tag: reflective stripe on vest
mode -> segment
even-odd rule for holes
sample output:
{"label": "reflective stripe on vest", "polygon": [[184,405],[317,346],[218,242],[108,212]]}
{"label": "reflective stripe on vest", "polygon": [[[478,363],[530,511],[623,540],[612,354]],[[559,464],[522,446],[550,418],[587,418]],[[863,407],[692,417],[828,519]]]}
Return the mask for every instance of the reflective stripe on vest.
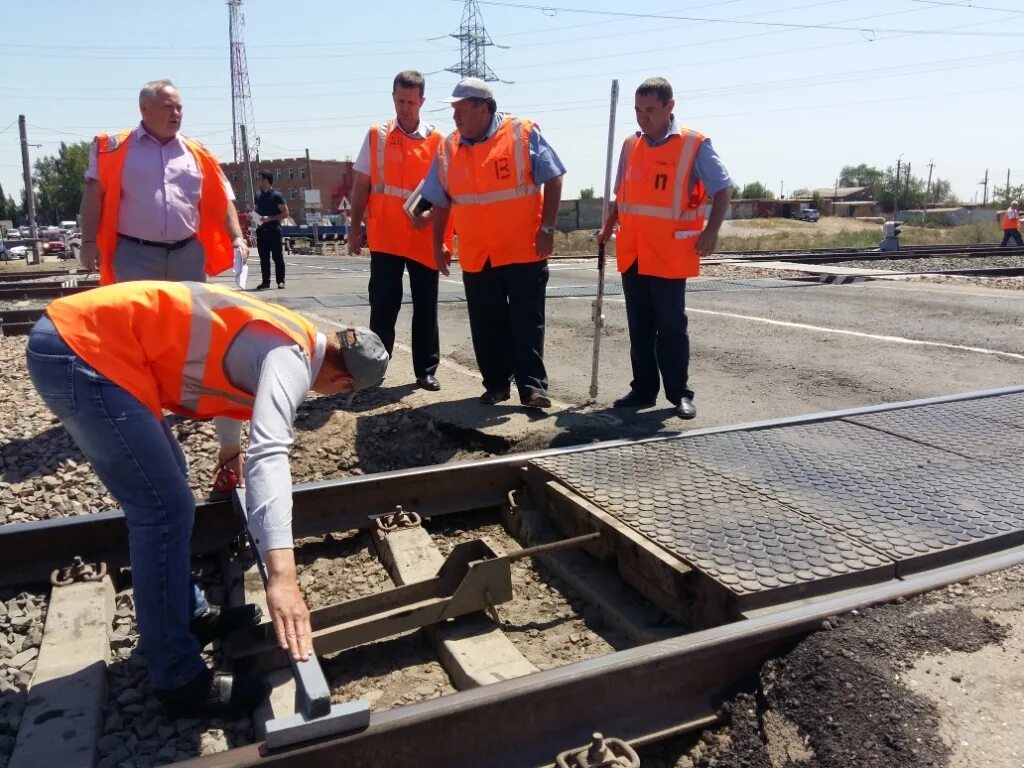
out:
{"label": "reflective stripe on vest", "polygon": [[[254,397],[240,396],[234,392],[205,387],[202,383],[204,379],[209,357],[214,325],[214,311],[226,308],[256,307],[263,311],[268,311],[267,305],[240,294],[226,294],[210,290],[206,285],[198,283],[186,283],[190,290],[192,311],[187,351],[183,367],[183,378],[178,400],[183,408],[195,412],[199,409],[200,399],[204,396],[218,397],[251,409],[254,403]],[[289,329],[293,338],[304,338],[306,330],[285,315],[275,313],[278,321]]]}
{"label": "reflective stripe on vest", "polygon": [[[517,117],[512,117],[513,145],[513,160],[516,177],[516,187],[487,193],[450,196],[452,204],[467,205],[483,205],[526,197],[537,194],[540,189],[537,185],[528,182],[526,162],[524,158],[528,157],[528,150],[524,145],[523,124]],[[446,188],[449,153],[451,145],[446,141],[441,160],[442,183]]]}
{"label": "reflective stripe on vest", "polygon": [[[692,170],[698,151],[704,137],[691,131],[683,131],[683,144],[677,166],[671,206],[661,206],[633,204],[627,201],[618,202],[617,207],[620,213],[672,220],[693,221],[701,218],[700,208],[690,208],[688,203],[690,198]],[[629,159],[636,143],[640,138],[636,137],[626,147],[623,168],[628,168]],[[684,208],[684,193],[687,204]]]}
{"label": "reflective stripe on vest", "polygon": [[375,155],[375,177],[381,181],[370,186],[371,192],[399,198],[404,201],[416,190],[393,185],[384,184],[385,174],[385,152],[386,140],[394,126],[394,120],[388,120],[385,124],[376,126],[377,140],[377,147]]}

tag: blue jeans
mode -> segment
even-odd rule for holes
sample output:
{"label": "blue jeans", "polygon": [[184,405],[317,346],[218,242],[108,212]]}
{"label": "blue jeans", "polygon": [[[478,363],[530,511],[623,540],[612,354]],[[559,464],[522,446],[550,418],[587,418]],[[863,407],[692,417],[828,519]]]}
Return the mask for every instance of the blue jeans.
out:
{"label": "blue jeans", "polygon": [[37,391],[75,441],[106,488],[122,506],[128,528],[136,612],[141,644],[155,688],[167,690],[183,685],[206,669],[197,641],[189,632],[190,619],[207,611],[206,599],[192,580],[190,570],[190,543],[196,503],[189,485],[187,459],[163,418],[158,418],[136,398],[91,367],[68,346],[45,314],[32,330],[27,347],[27,369]]}

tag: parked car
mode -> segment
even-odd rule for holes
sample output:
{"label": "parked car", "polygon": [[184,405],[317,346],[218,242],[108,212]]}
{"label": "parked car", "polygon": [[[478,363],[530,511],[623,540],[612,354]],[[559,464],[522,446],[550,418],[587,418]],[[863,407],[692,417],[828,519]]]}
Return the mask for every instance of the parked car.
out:
{"label": "parked car", "polygon": [[7,239],[21,239],[22,235],[20,230],[16,228],[12,228],[7,231],[6,236]]}
{"label": "parked car", "polygon": [[817,222],[820,218],[820,213],[818,210],[811,208],[804,208],[793,215],[793,218],[808,222]]}
{"label": "parked car", "polygon": [[65,253],[65,244],[63,240],[47,240],[43,245],[44,253],[48,254],[61,253]]}
{"label": "parked car", "polygon": [[10,254],[10,258],[17,259],[27,259],[29,249],[25,246],[14,246],[12,247],[8,247],[7,252]]}

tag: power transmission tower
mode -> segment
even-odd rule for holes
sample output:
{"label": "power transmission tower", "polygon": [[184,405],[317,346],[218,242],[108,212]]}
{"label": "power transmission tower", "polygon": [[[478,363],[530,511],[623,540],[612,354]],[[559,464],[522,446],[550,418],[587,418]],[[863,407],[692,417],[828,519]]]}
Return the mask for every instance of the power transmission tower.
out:
{"label": "power transmission tower", "polygon": [[[466,0],[458,34],[450,35],[460,41],[460,62],[446,70],[464,77],[475,77],[487,81],[500,81],[500,79],[486,63],[486,47],[495,45],[485,28],[477,0]],[[504,48],[508,46],[497,46]]]}
{"label": "power transmission tower", "polygon": [[246,182],[247,202],[250,207],[254,207],[253,166],[258,162],[259,152],[259,139],[255,131],[254,120],[244,40],[244,17],[241,11],[242,0],[227,0],[229,11],[229,33],[232,97],[232,137],[235,163],[244,163]]}

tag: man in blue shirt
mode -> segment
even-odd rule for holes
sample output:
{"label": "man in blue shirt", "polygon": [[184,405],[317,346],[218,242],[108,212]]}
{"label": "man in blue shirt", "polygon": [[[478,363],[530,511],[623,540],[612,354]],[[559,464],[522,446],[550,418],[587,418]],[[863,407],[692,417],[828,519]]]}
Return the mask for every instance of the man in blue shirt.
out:
{"label": "man in blue shirt", "polygon": [[[479,401],[492,405],[510,399],[513,378],[522,404],[532,408],[550,408],[547,376],[543,361],[547,260],[553,250],[555,227],[565,167],[541,134],[538,126],[527,120],[499,113],[490,87],[478,78],[465,78],[455,88],[451,98],[457,130],[444,141],[428,173],[421,195],[431,203],[436,261],[441,272],[447,275],[450,256],[442,244],[450,214],[454,220],[474,350],[485,390]],[[528,153],[529,168],[522,158]]]}
{"label": "man in blue shirt", "polygon": [[[654,406],[661,378],[666,396],[680,419],[695,418],[694,393],[688,386],[689,343],[685,305],[685,281],[699,272],[699,258],[713,253],[731,196],[732,180],[707,138],[678,124],[673,111],[675,104],[671,85],[664,78],[649,78],[636,89],[635,108],[640,131],[626,141],[619,163],[615,187],[616,200],[610,207],[598,240],[607,243],[623,216],[623,227],[616,246],[626,307],[633,378],[630,392],[613,403],[618,408]],[[701,229],[705,209],[704,192],[713,201],[706,225]],[[653,173],[651,159],[656,154],[661,165]],[[693,167],[689,178],[682,178],[686,167]]]}
{"label": "man in blue shirt", "polygon": [[276,282],[279,289],[285,288],[285,264],[283,258],[281,223],[289,214],[287,203],[283,195],[273,187],[274,175],[271,171],[261,171],[258,183],[260,193],[256,198],[256,212],[260,218],[260,223],[256,231],[256,237],[261,269],[261,282],[255,290],[267,290],[270,286],[270,262],[273,257]]}

